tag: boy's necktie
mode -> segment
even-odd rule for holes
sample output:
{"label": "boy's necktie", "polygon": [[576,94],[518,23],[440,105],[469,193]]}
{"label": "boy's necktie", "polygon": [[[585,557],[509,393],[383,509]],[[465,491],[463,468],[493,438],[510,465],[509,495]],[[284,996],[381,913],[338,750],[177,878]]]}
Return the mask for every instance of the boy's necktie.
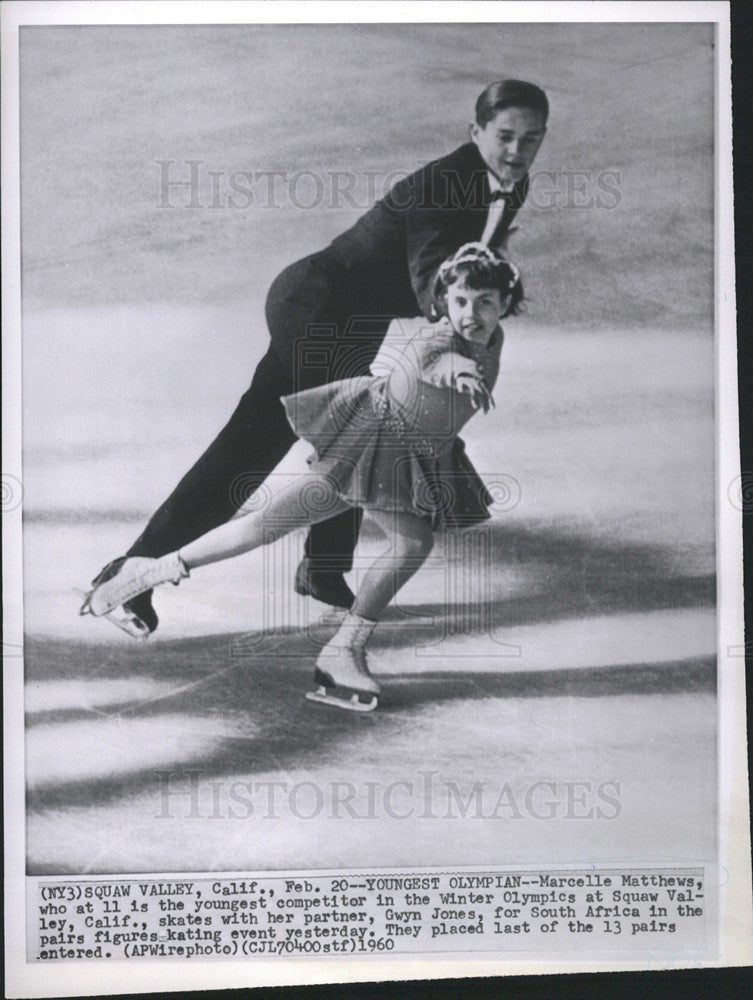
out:
{"label": "boy's necktie", "polygon": [[496,230],[502,220],[505,210],[506,205],[511,199],[511,193],[507,193],[497,189],[492,196],[486,223],[480,242],[489,245]]}

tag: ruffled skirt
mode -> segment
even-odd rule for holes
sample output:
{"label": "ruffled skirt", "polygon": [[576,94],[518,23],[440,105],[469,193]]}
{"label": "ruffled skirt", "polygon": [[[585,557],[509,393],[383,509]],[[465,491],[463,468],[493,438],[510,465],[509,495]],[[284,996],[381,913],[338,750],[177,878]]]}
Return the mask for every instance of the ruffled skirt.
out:
{"label": "ruffled skirt", "polygon": [[412,429],[389,398],[386,377],[365,376],[338,381],[281,398],[288,418],[297,436],[313,444],[314,452],[308,460],[313,471],[325,475],[338,495],[355,507],[414,513],[429,520],[433,530],[463,528],[488,520],[492,497],[467,456],[461,441],[456,436],[451,442],[441,435],[434,440],[424,432]]}

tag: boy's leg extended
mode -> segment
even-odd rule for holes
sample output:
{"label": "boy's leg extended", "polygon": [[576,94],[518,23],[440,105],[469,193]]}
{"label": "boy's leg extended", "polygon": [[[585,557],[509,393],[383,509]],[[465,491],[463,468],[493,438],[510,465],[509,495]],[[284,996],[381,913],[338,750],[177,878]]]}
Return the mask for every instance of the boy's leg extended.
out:
{"label": "boy's leg extended", "polygon": [[[362,306],[353,299],[350,288],[351,280],[347,271],[327,251],[311,255],[285,269],[273,282],[266,300],[266,318],[273,344],[292,380],[291,393],[337,380],[368,374],[370,361],[376,354],[390,321],[382,316],[364,316]],[[351,507],[344,514],[313,524],[306,540],[303,560],[296,575],[296,589],[329,603],[350,607],[353,597],[341,577],[352,568],[353,551],[359,534],[362,511]]]}
{"label": "boy's leg extended", "polygon": [[[116,576],[128,558],[137,557],[157,558],[175,551],[182,545],[228,520],[289,450],[296,439],[285,415],[280,396],[292,391],[292,381],[276,353],[271,348],[258,365],[249,390],[244,394],[226,426],[153,515],[144,530],[124,555],[109,562],[91,582],[94,590]],[[150,591],[145,591],[112,617],[113,621],[133,636],[144,637],[156,629],[158,620],[152,604]],[[89,605],[85,600],[82,611]]]}
{"label": "boy's leg extended", "polygon": [[[297,262],[284,270],[273,283],[266,302],[266,316],[273,344],[258,366],[249,389],[244,394],[226,426],[162,504],[126,554],[155,557],[174,550],[232,517],[245,499],[258,487],[296,441],[279,397],[353,373],[346,368],[317,363],[322,350],[314,350],[313,363],[307,363],[306,352],[300,349],[301,342],[341,343],[339,336],[348,325],[351,308],[343,291],[346,277],[320,254]],[[349,570],[360,524],[360,514],[350,510],[316,529],[313,541],[307,543],[306,554],[341,572]],[[324,341],[317,340],[316,330],[331,331]],[[363,340],[356,343],[363,355]],[[381,336],[375,335],[375,351]]]}
{"label": "boy's leg extended", "polygon": [[417,571],[423,564],[432,550],[434,538],[432,530],[428,522],[417,514],[370,510],[365,515],[374,521],[388,540],[388,546],[369,568],[360,585],[352,610],[353,614],[372,621],[378,620],[387,606],[400,589]]}
{"label": "boy's leg extended", "polygon": [[[303,381],[299,376],[295,345],[319,324],[332,331],[331,337],[346,326],[352,310],[342,293],[348,282],[319,254],[288,267],[274,282],[267,300],[267,318],[273,345],[258,366],[251,384],[224,429],[155,513],[125,555],[155,558],[167,554],[228,520],[289,450],[295,440],[279,397],[344,375],[314,364],[304,366]],[[360,525],[360,513],[349,509],[320,527],[307,543],[306,557],[296,577],[296,589],[328,603],[349,606],[353,598],[341,575],[349,569]],[[123,609],[146,629],[138,634],[148,634],[158,626],[148,591]],[[107,564],[92,582],[95,587],[117,574],[125,556]],[[315,572],[318,565],[324,565],[324,572]]]}
{"label": "boy's leg extended", "polygon": [[225,427],[154,514],[141,534],[128,551],[126,555],[157,557],[177,549],[182,545],[230,519],[292,446],[296,439],[286,417],[279,397],[292,391],[292,381],[274,352],[270,350],[259,363],[250,386]]}

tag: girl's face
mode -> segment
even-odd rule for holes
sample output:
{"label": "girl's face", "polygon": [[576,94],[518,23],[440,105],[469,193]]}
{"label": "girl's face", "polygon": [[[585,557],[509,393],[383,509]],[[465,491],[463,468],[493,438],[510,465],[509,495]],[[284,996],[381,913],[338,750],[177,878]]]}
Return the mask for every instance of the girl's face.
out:
{"label": "girl's face", "polygon": [[447,289],[447,313],[454,331],[468,341],[482,345],[486,345],[499,322],[504,310],[499,289],[472,289],[467,287],[464,281],[458,281]]}

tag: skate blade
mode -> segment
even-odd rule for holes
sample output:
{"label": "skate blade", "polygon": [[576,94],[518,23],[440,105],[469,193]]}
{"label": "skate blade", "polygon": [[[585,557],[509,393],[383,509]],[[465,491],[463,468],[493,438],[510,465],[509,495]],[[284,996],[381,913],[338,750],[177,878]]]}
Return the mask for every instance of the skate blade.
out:
{"label": "skate blade", "polygon": [[357,692],[352,691],[349,697],[342,697],[329,693],[325,686],[319,686],[316,691],[307,692],[305,696],[307,700],[354,712],[371,712],[377,707],[378,700],[375,695],[365,693],[361,696],[371,699],[367,701],[361,701]]}
{"label": "skate blade", "polygon": [[[148,639],[151,633],[147,625],[136,615],[121,606],[100,616],[94,616],[104,618],[131,637],[138,640]],[[89,603],[92,591],[87,592],[74,588],[74,593],[84,599],[79,611],[79,615],[93,614]]]}

